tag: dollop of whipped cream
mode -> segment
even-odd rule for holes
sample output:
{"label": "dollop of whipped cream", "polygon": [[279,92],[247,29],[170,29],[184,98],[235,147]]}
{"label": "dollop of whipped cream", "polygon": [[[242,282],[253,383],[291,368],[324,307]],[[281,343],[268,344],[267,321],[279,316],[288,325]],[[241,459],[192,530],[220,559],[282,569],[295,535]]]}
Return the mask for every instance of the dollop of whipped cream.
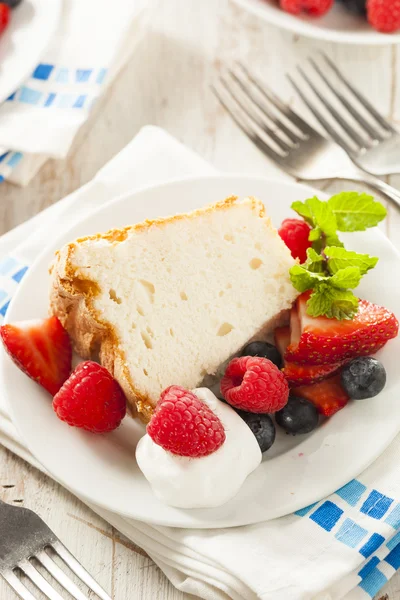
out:
{"label": "dollop of whipped cream", "polygon": [[230,406],[222,402],[207,388],[199,388],[192,391],[195,395],[207,404],[220,419],[225,429],[226,437],[224,444],[216,451],[208,456],[197,458],[182,457],[168,452],[154,442],[147,433],[141,438],[136,449],[136,459],[139,467],[150,484],[156,496],[169,505],[181,508],[208,508],[220,506],[236,495],[246,478],[261,462],[262,454],[256,439],[248,426]]}

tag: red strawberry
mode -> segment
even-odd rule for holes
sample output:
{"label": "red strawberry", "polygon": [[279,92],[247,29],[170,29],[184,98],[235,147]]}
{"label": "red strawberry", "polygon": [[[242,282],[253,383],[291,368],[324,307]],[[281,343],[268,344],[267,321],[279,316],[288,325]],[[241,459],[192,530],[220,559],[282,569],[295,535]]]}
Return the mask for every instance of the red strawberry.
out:
{"label": "red strawberry", "polygon": [[285,219],[282,224],[278,232],[281,238],[290,250],[293,258],[298,258],[302,264],[307,258],[307,249],[311,247],[312,244],[309,240],[309,236],[311,229],[309,225],[304,220],[298,219]]}
{"label": "red strawberry", "polygon": [[0,34],[5,30],[9,23],[10,17],[10,12],[11,14],[10,7],[6,4],[0,1]]}
{"label": "red strawberry", "polygon": [[292,310],[291,327],[291,342],[285,354],[285,360],[296,363],[313,365],[320,364],[333,364],[360,356],[368,356],[375,353],[385,345],[387,341],[397,336],[399,326],[396,317],[387,309],[364,300],[360,300],[358,314],[351,320],[345,320],[329,319],[325,317],[314,318],[306,314],[306,304],[311,292],[306,292],[297,299],[297,316]]}
{"label": "red strawberry", "polygon": [[308,400],[313,403],[321,414],[327,417],[331,416],[343,408],[349,402],[349,397],[341,386],[340,375],[337,375],[314,385],[297,387],[295,394]]}
{"label": "red strawberry", "polygon": [[[288,382],[290,387],[293,387],[312,384],[322,380],[336,373],[341,368],[341,363],[337,363],[330,365],[301,365],[286,361],[284,361],[284,366],[282,371]],[[283,357],[290,342],[290,327],[282,327],[276,329],[274,334],[275,340],[275,344]]]}
{"label": "red strawberry", "polygon": [[15,324],[8,324],[0,327],[0,334],[5,348],[14,362],[19,368],[53,395],[56,394],[70,374],[72,357],[71,343],[68,335],[58,319],[54,316],[44,320],[20,322]]}
{"label": "red strawberry", "polygon": [[157,445],[174,454],[193,458],[202,457],[212,454],[224,443],[226,437],[223,425],[217,415],[201,400],[192,392],[176,385],[168,388],[162,393],[150,422],[147,427],[147,433]]}
{"label": "red strawberry", "polygon": [[104,367],[92,361],[81,362],[55,396],[53,400],[53,408],[59,418],[72,426],[78,427],[96,433],[110,432],[119,426],[126,413],[126,399],[123,392],[118,383]]}
{"label": "red strawberry", "polygon": [[330,365],[300,365],[293,363],[286,363],[283,369],[283,373],[288,381],[290,387],[294,387],[306,385],[308,386],[321,381],[337,373],[341,367],[342,363],[337,363]]}

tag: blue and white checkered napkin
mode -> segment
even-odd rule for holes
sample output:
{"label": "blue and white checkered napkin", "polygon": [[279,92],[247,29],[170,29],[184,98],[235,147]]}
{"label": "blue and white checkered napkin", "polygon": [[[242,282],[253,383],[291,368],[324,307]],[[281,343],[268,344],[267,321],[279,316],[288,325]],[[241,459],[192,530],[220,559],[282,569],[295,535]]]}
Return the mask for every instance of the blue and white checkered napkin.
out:
{"label": "blue and white checkered napkin", "polygon": [[49,157],[64,158],[67,154],[78,130],[86,120],[96,100],[130,56],[143,28],[146,0],[63,0],[62,13],[58,30],[44,55],[29,79],[0,106],[0,180],[7,179],[20,184],[26,184]]}
{"label": "blue and white checkered napkin", "polygon": [[[381,457],[361,475],[329,497],[286,517],[246,527],[218,530],[190,530],[156,527],[92,508],[150,555],[177,588],[208,600],[366,600],[371,599],[400,567],[400,435]],[[96,207],[107,202],[118,194],[129,192],[140,186],[184,175],[212,174],[213,168],[159,129],[147,127],[85,187],[0,239],[0,262],[1,314],[5,313],[7,304],[31,262],[42,249],[43,232],[57,235]],[[0,442],[33,464],[38,465],[23,444],[8,417],[0,396]],[[266,481],[265,494],[271,493]]]}

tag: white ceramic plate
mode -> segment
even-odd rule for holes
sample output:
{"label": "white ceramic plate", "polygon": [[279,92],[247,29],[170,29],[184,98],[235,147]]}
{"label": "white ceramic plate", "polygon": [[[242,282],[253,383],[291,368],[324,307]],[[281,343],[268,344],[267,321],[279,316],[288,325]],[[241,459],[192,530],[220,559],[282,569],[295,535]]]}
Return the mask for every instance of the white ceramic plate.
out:
{"label": "white ceramic plate", "polygon": [[[4,352],[0,352],[0,375],[10,412],[20,434],[33,454],[56,479],[83,499],[120,514],[149,522],[173,526],[198,528],[235,526],[262,521],[287,514],[318,500],[334,491],[353,478],[382,453],[400,429],[398,358],[400,351],[400,337],[380,354],[387,370],[388,383],[383,393],[374,399],[352,403],[307,437],[289,437],[280,432],[277,441],[260,466],[246,481],[238,495],[222,507],[202,510],[185,510],[169,507],[155,498],[135,462],[135,446],[145,429],[140,423],[127,418],[120,429],[108,435],[96,436],[68,426],[55,417],[48,394],[18,370]],[[264,178],[236,176],[217,176],[204,178],[184,180],[146,189],[117,199],[75,226],[44,251],[26,275],[9,309],[7,318],[10,322],[46,316],[48,308],[49,266],[55,250],[64,244],[78,237],[152,218],[191,210],[233,194],[241,196],[256,195],[264,201],[275,225],[290,214],[290,203],[320,192],[296,184],[271,181]],[[372,301],[384,304],[400,316],[400,287],[392,274],[400,271],[400,257],[394,248],[378,230],[363,234],[351,234],[350,239],[354,248],[381,257],[377,268],[366,277],[360,293]]]}
{"label": "white ceramic plate", "polygon": [[265,21],[280,28],[288,30],[303,36],[318,39],[325,41],[357,45],[383,45],[400,43],[400,33],[388,34],[380,33],[370,26],[364,17],[353,14],[340,4],[336,3],[328,14],[318,18],[308,16],[304,14],[298,16],[290,14],[280,9],[277,0],[233,0],[239,5],[249,10]]}
{"label": "white ceramic plate", "polygon": [[8,27],[0,37],[0,103],[7,99],[33,72],[57,28],[61,13],[62,0],[23,0],[19,6],[12,11],[10,23]]}

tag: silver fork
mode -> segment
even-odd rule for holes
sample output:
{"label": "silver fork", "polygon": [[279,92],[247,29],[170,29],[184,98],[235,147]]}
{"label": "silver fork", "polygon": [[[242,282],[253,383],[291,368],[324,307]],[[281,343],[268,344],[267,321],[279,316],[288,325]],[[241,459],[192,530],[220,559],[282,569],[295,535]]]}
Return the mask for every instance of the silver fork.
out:
{"label": "silver fork", "polygon": [[293,176],[305,180],[328,180],[339,179],[363,183],[380,192],[400,208],[400,192],[373,175],[367,173],[356,166],[340,146],[324,137],[313,128],[270,89],[240,63],[236,63],[235,69],[226,69],[220,74],[212,88],[217,97],[238,125],[257,147],[280,167]]}
{"label": "silver fork", "polygon": [[[300,66],[296,67],[304,85],[299,86],[294,78],[288,75],[289,80],[304,102],[330,137],[343,148],[354,162],[361,168],[369,173],[380,176],[400,172],[400,134],[344,76],[337,67],[324,53],[320,52],[320,60],[309,59],[308,64],[312,78]],[[331,118],[327,117],[328,112]]]}
{"label": "silver fork", "polygon": [[32,511],[25,508],[11,506],[0,501],[0,573],[19,596],[24,600],[36,600],[32,594],[24,584],[19,575],[23,574],[50,600],[63,600],[63,598],[41,573],[37,568],[38,564],[50,575],[76,600],[88,600],[88,598],[64,572],[53,559],[56,554],[82,582],[102,600],[112,600],[109,596],[64,546],[41,518]]}

